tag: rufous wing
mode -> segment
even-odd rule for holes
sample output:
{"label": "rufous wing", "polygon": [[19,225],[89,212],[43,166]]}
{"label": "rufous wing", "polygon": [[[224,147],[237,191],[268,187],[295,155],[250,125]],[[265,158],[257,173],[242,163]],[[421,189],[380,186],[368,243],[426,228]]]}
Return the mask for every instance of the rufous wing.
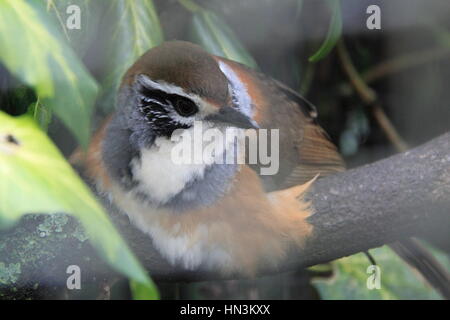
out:
{"label": "rufous wing", "polygon": [[[220,61],[224,62],[234,71],[246,88],[253,107],[253,118],[262,128],[279,130],[279,141],[280,171],[273,177],[267,177],[261,176],[264,182],[270,182],[269,191],[286,188],[308,182],[317,175],[323,176],[344,170],[344,163],[335,146],[326,133],[316,122],[317,112],[314,105],[295,91],[278,81],[238,63],[222,58],[216,57]],[[258,171],[259,166],[251,166]]]}

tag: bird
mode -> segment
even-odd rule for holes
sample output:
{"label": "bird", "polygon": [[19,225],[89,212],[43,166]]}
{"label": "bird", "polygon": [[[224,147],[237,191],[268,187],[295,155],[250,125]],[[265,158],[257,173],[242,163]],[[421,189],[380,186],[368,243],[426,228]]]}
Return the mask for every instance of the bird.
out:
{"label": "bird", "polygon": [[[164,258],[173,265],[192,270],[216,271],[225,274],[255,275],[262,268],[279,266],[291,248],[302,246],[314,230],[307,220],[313,210],[304,196],[317,176],[342,171],[345,166],[335,146],[317,122],[317,110],[311,103],[280,82],[241,64],[209,53],[196,44],[177,40],[164,43],[147,51],[126,72],[118,89],[116,110],[103,123],[94,135],[86,152],[73,157],[73,163],[82,162],[84,176],[123,213],[127,216],[135,227],[147,235]],[[172,151],[176,143],[172,139],[175,132],[192,132],[198,124],[223,132],[230,129],[241,132],[278,129],[279,170],[273,175],[261,175],[262,163],[174,163]],[[242,146],[242,141],[234,140],[215,150],[216,155],[242,152],[235,144]]]}
{"label": "bird", "polygon": [[[96,191],[127,216],[132,224],[149,238],[153,245],[170,264],[190,270],[216,271],[225,274],[239,274],[253,277],[261,270],[280,266],[292,248],[302,247],[315,230],[307,220],[315,211],[305,197],[316,179],[345,170],[345,164],[337,149],[317,120],[318,114],[314,105],[295,91],[278,81],[260,72],[228,59],[210,54],[199,46],[186,41],[169,41],[147,51],[126,71],[117,93],[116,109],[99,127],[86,151],[79,150],[71,158],[72,164],[81,168],[82,174],[94,187]],[[237,135],[237,140],[226,141],[208,157],[214,160],[230,155],[233,161],[242,155],[246,161],[190,163],[175,163],[173,151],[178,144],[174,136],[179,138],[198,129],[200,123],[207,129],[225,133],[229,130],[240,133],[252,131],[277,130],[278,170],[273,174],[261,174],[266,162],[249,163],[248,150],[244,148],[246,135]],[[423,253],[422,247],[405,238],[391,247],[410,264],[419,270],[431,284],[446,296],[450,286],[445,272]],[[204,143],[193,140],[195,154],[195,145]],[[272,146],[270,138],[267,143]]]}

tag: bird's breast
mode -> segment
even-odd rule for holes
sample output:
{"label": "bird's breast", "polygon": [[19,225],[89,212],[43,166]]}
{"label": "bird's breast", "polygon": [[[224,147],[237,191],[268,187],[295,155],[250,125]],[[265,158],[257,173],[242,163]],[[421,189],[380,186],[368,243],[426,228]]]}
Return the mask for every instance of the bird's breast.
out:
{"label": "bird's breast", "polygon": [[172,198],[183,190],[187,184],[194,180],[202,180],[206,166],[205,164],[183,163],[177,163],[173,161],[173,148],[177,145],[166,138],[158,138],[150,149],[142,149],[139,158],[135,158],[131,163],[131,169],[134,181],[137,182],[136,191],[145,195],[153,202],[157,205],[165,204]]}

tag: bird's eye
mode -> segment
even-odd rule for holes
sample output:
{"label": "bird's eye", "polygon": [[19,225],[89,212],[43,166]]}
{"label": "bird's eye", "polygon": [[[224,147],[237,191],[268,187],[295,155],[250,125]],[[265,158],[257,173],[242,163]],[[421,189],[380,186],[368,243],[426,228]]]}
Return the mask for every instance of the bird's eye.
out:
{"label": "bird's eye", "polygon": [[180,115],[184,117],[188,117],[193,115],[198,112],[198,108],[196,104],[192,101],[188,99],[184,98],[178,98],[173,105],[176,112]]}

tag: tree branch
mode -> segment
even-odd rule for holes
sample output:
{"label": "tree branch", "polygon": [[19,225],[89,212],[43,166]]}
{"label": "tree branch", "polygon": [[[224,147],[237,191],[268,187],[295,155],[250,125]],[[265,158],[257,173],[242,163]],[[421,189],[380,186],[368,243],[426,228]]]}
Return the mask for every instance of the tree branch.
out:
{"label": "tree branch", "polygon": [[[291,253],[286,261],[277,270],[271,269],[263,270],[261,274],[272,274],[315,265],[353,254],[396,241],[402,238],[419,235],[430,230],[448,237],[448,227],[450,223],[450,132],[414,149],[371,164],[318,180],[309,194],[315,212],[309,219],[314,226],[313,236],[308,240],[303,249]],[[16,262],[21,263],[21,270],[14,282],[15,286],[40,283],[65,285],[67,277],[65,271],[68,264],[79,264],[84,275],[93,278],[107,277],[111,274],[89,246],[87,241],[80,240],[75,234],[75,221],[69,221],[63,228],[64,237],[59,236],[54,241],[50,238],[40,238],[35,231],[37,223],[35,217],[27,217],[16,229],[0,233],[0,260],[6,264]],[[152,246],[149,238],[130,226],[127,220],[122,215],[112,214],[114,220],[136,254],[155,279],[167,281],[195,281],[221,278],[218,274],[184,270],[170,266],[157,252]],[[33,255],[24,254],[24,242],[31,241],[26,247]]]}
{"label": "tree branch", "polygon": [[[315,228],[313,236],[301,251],[291,253],[288,260],[277,270],[263,270],[267,274],[286,271],[307,267],[344,257],[408,237],[417,235],[444,224],[448,225],[450,218],[450,132],[418,148],[371,164],[318,180],[309,195],[316,213],[309,218]],[[146,264],[152,271],[153,276],[164,279],[181,280],[198,280],[214,278],[214,275],[178,270],[146,260]],[[441,230],[448,235],[448,229]]]}

